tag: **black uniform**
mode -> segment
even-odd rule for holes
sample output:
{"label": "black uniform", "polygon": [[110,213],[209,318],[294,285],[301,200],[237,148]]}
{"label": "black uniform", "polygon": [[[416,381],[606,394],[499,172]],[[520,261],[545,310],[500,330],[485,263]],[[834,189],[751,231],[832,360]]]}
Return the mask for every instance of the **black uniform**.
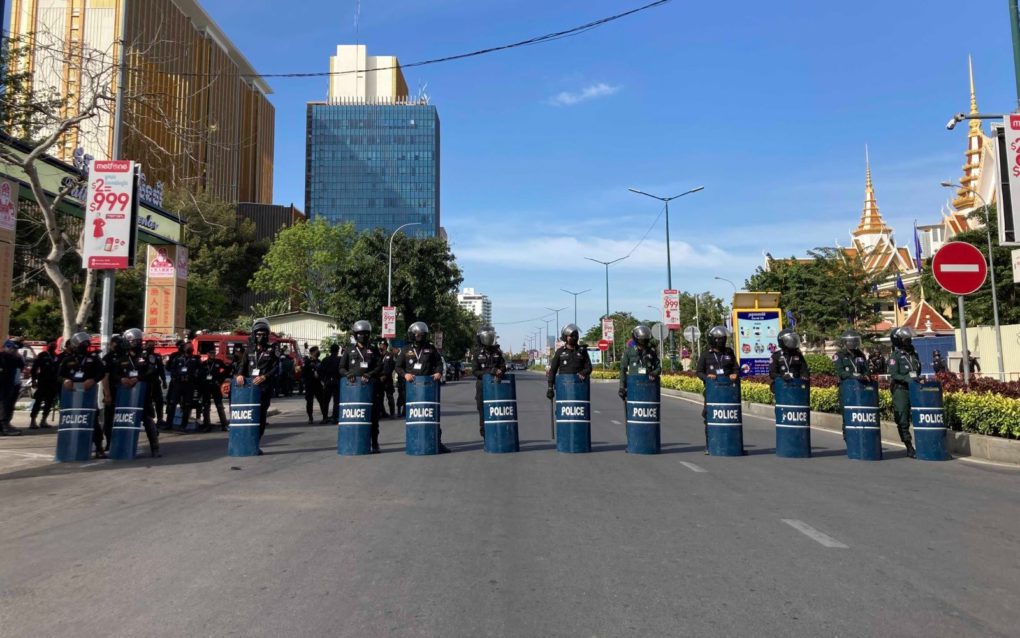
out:
{"label": "black uniform", "polygon": [[121,385],[129,385],[124,382],[133,379],[146,384],[146,393],[143,399],[143,413],[142,422],[149,443],[151,455],[155,457],[159,454],[158,434],[154,420],[155,414],[155,409],[153,400],[154,388],[159,382],[156,371],[149,363],[148,357],[144,352],[120,352],[110,359],[108,370],[109,383],[115,406],[117,390]]}
{"label": "black uniform", "polygon": [[152,370],[153,380],[152,397],[155,409],[157,428],[161,428],[165,425],[164,412],[165,407],[164,402],[164,396],[163,392],[167,389],[166,372],[163,357],[152,348],[146,348],[145,355],[149,366]]}
{"label": "black uniform", "polygon": [[339,372],[340,376],[352,382],[358,377],[374,381],[372,397],[371,426],[372,446],[374,450],[378,450],[379,421],[382,410],[383,390],[380,378],[383,368],[383,358],[376,346],[355,344],[346,348],[340,362]]}
{"label": "black uniform", "polygon": [[809,365],[800,351],[789,351],[782,348],[772,353],[769,372],[770,379],[774,382],[778,378],[790,374],[793,378],[800,379],[806,379],[810,377]]}
{"label": "black uniform", "polygon": [[180,404],[178,384],[175,377],[174,370],[179,364],[179,359],[185,356],[185,354],[183,346],[179,346],[177,351],[169,355],[165,361],[165,371],[169,373],[170,380],[166,395],[166,408],[165,421],[172,424],[175,417],[173,407]]}
{"label": "black uniform", "polygon": [[229,378],[230,372],[228,366],[214,356],[211,355],[200,365],[198,379],[202,421],[202,429],[208,432],[211,428],[211,421],[210,416],[212,404],[215,404],[220,423],[221,430],[226,431],[228,420],[224,408],[221,388],[223,383]]}
{"label": "black uniform", "polygon": [[394,374],[396,363],[396,357],[388,348],[383,351],[382,355],[383,359],[381,375],[382,387],[388,408],[388,416],[392,418],[396,415],[394,395],[395,388],[394,383]]}
{"label": "black uniform", "polygon": [[484,439],[484,407],[482,381],[484,375],[489,373],[500,378],[506,371],[506,363],[500,348],[495,346],[479,346],[472,354],[473,372],[476,378],[476,390],[475,395],[476,405],[479,415],[479,422],[480,434]]}
{"label": "black uniform", "polygon": [[[58,378],[61,384],[68,380],[74,383],[80,383],[88,380],[92,380],[97,383],[102,381],[104,374],[103,364],[98,354],[94,352],[83,354],[67,352],[61,358],[58,374]],[[103,456],[102,450],[103,434],[102,424],[97,416],[94,423],[93,440],[98,456]]]}
{"label": "black uniform", "polygon": [[976,357],[972,355],[967,355],[966,357],[962,357],[958,366],[958,372],[963,375],[964,369],[964,360],[968,361],[969,365],[969,371],[971,374],[981,371],[980,365]]}
{"label": "black uniform", "polygon": [[560,374],[567,374],[578,375],[588,378],[592,371],[592,364],[585,345],[580,344],[574,348],[563,346],[557,349],[551,360],[547,380],[548,390],[547,395],[551,400],[553,393],[553,389],[555,385],[555,375]]}
{"label": "black uniform", "polygon": [[869,368],[872,375],[881,375],[886,374],[887,367],[884,356],[878,351],[873,351],[870,355],[868,360],[869,362]]}
{"label": "black uniform", "polygon": [[257,345],[255,349],[250,349],[240,361],[235,363],[232,375],[255,378],[261,377],[265,378],[261,384],[259,439],[260,441],[266,430],[268,413],[271,403],[273,387],[279,374],[280,368],[279,360],[272,348]]}
{"label": "black uniform", "polygon": [[[20,372],[25,366],[23,358],[16,352],[9,352],[3,349],[0,353],[0,432],[5,433],[11,428],[11,422],[19,393],[20,385],[18,379]],[[19,430],[11,430],[12,433],[20,434]]]}
{"label": "black uniform", "polygon": [[323,388],[323,397],[325,420],[334,423],[338,422],[338,391],[340,375],[340,358],[339,354],[334,354],[331,350],[331,354],[324,358],[319,368],[320,377],[322,378]]}
{"label": "black uniform", "polygon": [[104,388],[104,394],[102,414],[103,419],[103,431],[105,438],[105,450],[109,452],[112,436],[117,386],[113,382],[111,375],[118,359],[124,354],[124,349],[119,348],[111,348],[101,359],[104,371],[104,375],[107,379],[107,384]]}
{"label": "black uniform", "polygon": [[[848,350],[844,349],[837,353],[835,363],[836,373],[841,382],[853,378],[859,379],[863,382],[870,382],[871,365],[869,360],[862,351],[858,349]],[[839,413],[843,413],[843,404],[842,393],[838,393],[839,399]],[[846,441],[846,425],[843,421],[842,426],[843,437]]]}
{"label": "black uniform", "polygon": [[705,383],[706,389],[702,415],[705,426],[706,448],[707,453],[708,430],[707,417],[707,389],[708,375],[728,377],[738,373],[737,364],[737,358],[732,348],[727,346],[720,349],[712,348],[703,351],[698,361],[696,369],[697,377]]}
{"label": "black uniform", "polygon": [[202,362],[200,356],[193,354],[184,354],[172,358],[168,367],[171,377],[171,391],[168,397],[168,420],[172,424],[178,405],[182,411],[181,422],[177,427],[181,430],[185,430],[189,421],[192,408],[198,414],[197,392],[199,388],[198,383],[201,374]]}
{"label": "black uniform", "polygon": [[[420,344],[414,343],[409,344],[400,352],[395,365],[395,369],[400,380],[404,384],[404,393],[406,393],[406,380],[405,375],[420,376],[432,376],[442,371],[441,353],[428,341]],[[445,449],[441,441],[442,431],[440,426],[438,431],[440,451]],[[401,401],[401,412],[403,412],[407,394],[402,394]]]}
{"label": "black uniform", "polygon": [[36,357],[31,368],[31,375],[34,386],[35,384],[34,402],[31,414],[32,427],[38,427],[36,419],[40,411],[42,412],[42,427],[48,427],[46,422],[52,409],[56,397],[59,390],[58,374],[59,360],[55,351],[45,350]]}
{"label": "black uniform", "polygon": [[317,356],[304,356],[301,372],[301,379],[306,401],[306,407],[309,423],[313,423],[313,411],[315,403],[318,403],[324,424],[327,420],[328,409],[325,402],[324,391],[320,371],[322,363]]}

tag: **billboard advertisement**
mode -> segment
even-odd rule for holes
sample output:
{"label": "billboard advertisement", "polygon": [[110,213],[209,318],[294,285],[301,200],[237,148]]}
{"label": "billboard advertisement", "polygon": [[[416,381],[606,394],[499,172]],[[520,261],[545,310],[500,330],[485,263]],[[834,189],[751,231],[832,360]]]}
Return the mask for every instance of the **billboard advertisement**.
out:
{"label": "billboard advertisement", "polygon": [[396,338],[397,311],[396,307],[388,306],[383,308],[382,321],[382,337],[388,339]]}
{"label": "billboard advertisement", "polygon": [[136,190],[137,182],[134,162],[123,160],[95,161],[92,165],[89,177],[83,248],[83,266],[88,269],[106,270],[131,268],[133,261],[137,212]]}
{"label": "billboard advertisement", "polygon": [[778,348],[777,338],[781,328],[781,313],[779,309],[752,310],[735,309],[734,314],[735,319],[734,334],[734,347],[739,363],[741,377],[752,375],[768,375],[771,354]]}
{"label": "billboard advertisement", "polygon": [[662,295],[663,321],[668,330],[678,330],[681,328],[680,315],[680,299],[678,290],[664,290]]}
{"label": "billboard advertisement", "polygon": [[614,340],[614,323],[612,319],[602,319],[602,339],[606,341],[613,342]]}

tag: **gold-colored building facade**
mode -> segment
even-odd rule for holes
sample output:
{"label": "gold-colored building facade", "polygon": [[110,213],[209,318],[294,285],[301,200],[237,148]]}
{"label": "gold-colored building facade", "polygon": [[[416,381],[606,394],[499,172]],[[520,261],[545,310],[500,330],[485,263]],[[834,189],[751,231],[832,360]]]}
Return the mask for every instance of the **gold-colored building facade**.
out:
{"label": "gold-colored building facade", "polygon": [[[98,158],[122,157],[141,162],[148,184],[163,182],[167,189],[183,186],[195,191],[205,190],[227,201],[272,203],[275,111],[268,98],[271,89],[195,0],[12,0],[10,32],[14,38],[43,33],[60,38],[69,52],[86,46],[109,53],[111,61],[119,58],[118,41],[127,42],[125,97],[119,116],[101,114],[79,132],[68,136],[55,154],[70,162],[77,147]],[[38,85],[54,86],[64,96],[82,93],[82,78],[68,65],[42,64],[34,54],[29,60]],[[120,152],[114,151],[114,117],[120,117],[122,138]],[[117,91],[117,73],[109,73],[110,90]],[[127,1],[125,21],[121,25],[122,3]]]}

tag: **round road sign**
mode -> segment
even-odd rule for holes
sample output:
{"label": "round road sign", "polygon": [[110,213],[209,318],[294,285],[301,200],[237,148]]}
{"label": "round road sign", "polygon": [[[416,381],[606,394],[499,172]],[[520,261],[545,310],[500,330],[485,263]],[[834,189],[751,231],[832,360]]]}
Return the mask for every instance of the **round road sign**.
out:
{"label": "round road sign", "polygon": [[957,295],[970,295],[977,291],[984,284],[987,274],[987,265],[984,256],[981,251],[971,244],[964,242],[949,242],[937,251],[932,261],[933,274],[938,284],[948,292]]}
{"label": "round road sign", "polygon": [[598,345],[599,350],[603,351],[607,351],[609,348],[611,344],[611,342],[607,340],[604,339],[599,341],[597,345]]}

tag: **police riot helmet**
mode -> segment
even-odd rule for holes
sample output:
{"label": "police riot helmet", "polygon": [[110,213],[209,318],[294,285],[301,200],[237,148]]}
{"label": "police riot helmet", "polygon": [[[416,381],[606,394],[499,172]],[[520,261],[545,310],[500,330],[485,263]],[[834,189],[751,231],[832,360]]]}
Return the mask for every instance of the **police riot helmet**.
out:
{"label": "police riot helmet", "polygon": [[91,336],[86,332],[79,332],[72,335],[68,341],[67,346],[69,350],[83,354],[87,353],[91,342]]}
{"label": "police riot helmet", "polygon": [[119,352],[123,349],[124,343],[123,337],[119,333],[111,336],[109,343],[109,350],[112,352]]}
{"label": "police riot helmet", "polygon": [[139,328],[132,328],[124,332],[123,337],[129,349],[139,349],[142,345],[144,334]]}
{"label": "police riot helmet", "polygon": [[415,322],[409,327],[408,332],[410,340],[416,343],[424,343],[429,335],[429,328],[427,324],[420,321]]}
{"label": "police riot helmet", "polygon": [[254,342],[260,345],[267,345],[269,341],[270,325],[266,318],[258,318],[253,323],[251,332]]}
{"label": "police riot helmet", "polygon": [[791,329],[783,329],[778,336],[778,343],[780,347],[786,350],[796,350],[800,348],[801,342],[800,337]]}
{"label": "police riot helmet", "polygon": [[912,347],[912,340],[914,336],[913,330],[909,327],[905,326],[894,328],[890,336],[891,342],[894,347],[908,349]]}
{"label": "police riot helmet", "polygon": [[476,338],[479,345],[487,347],[495,346],[497,337],[495,329],[491,326],[483,326],[477,331]]}
{"label": "police riot helmet", "polygon": [[175,346],[178,351],[183,352],[185,346],[185,342],[183,339],[179,339],[175,342]]}
{"label": "police riot helmet", "polygon": [[385,337],[381,336],[376,339],[376,345],[382,349],[387,349],[389,344],[388,341]]}
{"label": "police riot helmet", "polygon": [[729,334],[725,327],[721,326],[715,326],[709,330],[707,337],[708,342],[711,347],[719,349],[724,348],[726,345]]}
{"label": "police riot helmet", "polygon": [[353,325],[351,330],[357,343],[361,345],[366,345],[369,341],[372,328],[371,323],[366,320],[358,320]]}
{"label": "police riot helmet", "polygon": [[632,331],[632,337],[636,343],[646,347],[650,342],[652,338],[652,332],[650,328],[643,324],[638,324]]}
{"label": "police riot helmet", "polygon": [[848,351],[857,350],[861,347],[862,341],[862,336],[856,330],[847,330],[841,335],[839,340],[842,347]]}
{"label": "police riot helmet", "polygon": [[576,345],[579,340],[579,329],[577,325],[571,323],[564,326],[561,331],[561,337],[564,342],[569,344]]}

